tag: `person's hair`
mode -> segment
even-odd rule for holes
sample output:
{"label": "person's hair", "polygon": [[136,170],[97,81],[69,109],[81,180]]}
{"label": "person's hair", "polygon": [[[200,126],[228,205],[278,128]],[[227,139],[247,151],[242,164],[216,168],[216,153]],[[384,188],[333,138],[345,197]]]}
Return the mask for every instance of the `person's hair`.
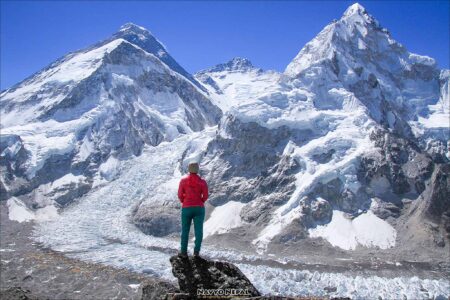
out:
{"label": "person's hair", "polygon": [[188,171],[191,173],[196,173],[196,175],[199,171],[199,164],[197,163],[190,163],[188,166]]}

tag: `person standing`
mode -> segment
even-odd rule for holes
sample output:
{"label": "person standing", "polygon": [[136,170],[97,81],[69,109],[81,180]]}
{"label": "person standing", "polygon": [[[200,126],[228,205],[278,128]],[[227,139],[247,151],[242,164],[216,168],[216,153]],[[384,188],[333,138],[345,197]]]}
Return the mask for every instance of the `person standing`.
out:
{"label": "person standing", "polygon": [[188,167],[189,174],[181,179],[178,190],[178,197],[182,205],[181,212],[181,239],[180,256],[187,256],[187,251],[190,228],[193,220],[195,235],[194,256],[199,256],[203,235],[203,224],[205,216],[205,209],[204,204],[208,198],[208,187],[206,181],[198,175],[199,169],[198,163],[190,163]]}

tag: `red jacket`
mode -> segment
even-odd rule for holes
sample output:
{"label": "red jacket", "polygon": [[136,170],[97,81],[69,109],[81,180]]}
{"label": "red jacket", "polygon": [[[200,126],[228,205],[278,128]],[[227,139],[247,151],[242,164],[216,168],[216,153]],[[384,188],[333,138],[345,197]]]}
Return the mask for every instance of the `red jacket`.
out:
{"label": "red jacket", "polygon": [[189,175],[182,178],[179,185],[178,193],[178,197],[183,207],[200,206],[204,206],[204,202],[206,202],[208,198],[208,187],[206,181],[201,178],[195,173],[190,173]]}

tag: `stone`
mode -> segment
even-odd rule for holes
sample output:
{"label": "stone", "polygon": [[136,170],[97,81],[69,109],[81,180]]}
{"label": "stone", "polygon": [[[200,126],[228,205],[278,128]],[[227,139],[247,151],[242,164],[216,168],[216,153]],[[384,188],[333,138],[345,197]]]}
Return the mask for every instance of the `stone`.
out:
{"label": "stone", "polygon": [[179,292],[177,288],[171,284],[166,282],[158,282],[154,281],[156,282],[151,282],[141,285],[139,291],[139,295],[141,300],[154,300],[177,299],[188,299],[186,298],[178,298],[170,297],[170,295],[176,294]]}
{"label": "stone", "polygon": [[249,280],[236,266],[231,263],[218,261],[207,260],[201,257],[190,257],[184,258],[178,255],[170,257],[170,261],[172,266],[172,273],[177,279],[182,293],[187,293],[192,296],[197,296],[197,291],[202,289],[207,290],[211,289],[216,290],[220,289],[223,290],[230,289],[243,290],[248,292],[248,296],[261,296],[258,291]]}
{"label": "stone", "polygon": [[0,292],[0,300],[38,300],[39,298],[33,295],[30,290],[23,289],[20,287],[11,287],[5,290],[1,291]]}

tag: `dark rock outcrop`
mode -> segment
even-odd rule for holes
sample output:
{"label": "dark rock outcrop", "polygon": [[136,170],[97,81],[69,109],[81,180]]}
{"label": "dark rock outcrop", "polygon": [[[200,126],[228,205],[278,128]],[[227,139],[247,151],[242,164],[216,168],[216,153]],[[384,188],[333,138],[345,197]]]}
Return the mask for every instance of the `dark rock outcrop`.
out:
{"label": "dark rock outcrop", "polygon": [[147,204],[137,206],[133,212],[133,216],[132,221],[138,228],[146,234],[161,237],[180,232],[181,231],[180,216],[179,218],[180,210],[176,201],[171,205],[162,205],[164,206]]}
{"label": "dark rock outcrop", "polygon": [[232,115],[228,115],[219,126],[219,134],[208,144],[207,149],[201,168],[206,171],[206,180],[210,185],[210,196],[209,203],[216,207],[231,201],[246,203],[258,200],[259,205],[248,205],[243,208],[240,214],[242,219],[255,225],[265,225],[271,212],[278,206],[286,202],[295,189],[295,174],[299,172],[301,168],[299,162],[287,154],[282,153],[290,139],[300,144],[312,134],[308,132],[294,132],[285,126],[272,130],[253,122],[243,122]]}
{"label": "dark rock outcrop", "polygon": [[381,149],[381,161],[371,160],[365,157],[362,164],[366,169],[365,179],[371,179],[377,176],[384,176],[389,182],[392,187],[394,193],[398,195],[412,191],[418,194],[422,193],[425,188],[424,183],[431,175],[433,171],[434,165],[430,156],[424,152],[413,142],[390,133],[382,131],[376,131],[371,134],[371,138],[377,147]]}
{"label": "dark rock outcrop", "polygon": [[140,297],[141,300],[159,300],[172,299],[176,297],[174,297],[170,298],[169,295],[178,294],[179,290],[176,287],[169,283],[155,281],[141,286],[139,291]]}
{"label": "dark rock outcrop", "polygon": [[234,265],[230,263],[217,261],[210,261],[200,257],[192,257],[172,256],[170,259],[173,274],[178,280],[181,292],[189,294],[192,297],[197,297],[197,290],[228,290],[233,289],[247,292],[245,296],[260,296],[260,294],[245,275]]}
{"label": "dark rock outcrop", "polygon": [[20,183],[24,181],[26,168],[25,164],[29,156],[28,152],[24,147],[22,139],[18,135],[9,134],[5,135],[0,135],[0,179],[0,201],[9,198],[17,190]]}
{"label": "dark rock outcrop", "polygon": [[22,289],[21,287],[12,287],[0,292],[0,300],[36,300],[39,299],[30,292],[32,291]]}
{"label": "dark rock outcrop", "polygon": [[437,165],[437,166],[432,176],[431,181],[431,195],[429,205],[427,211],[430,215],[435,216],[439,216],[444,213],[450,214],[450,164]]}
{"label": "dark rock outcrop", "polygon": [[448,238],[450,238],[450,170],[450,164],[437,164],[433,173],[428,187],[424,193],[423,196],[426,202],[425,213],[428,218],[438,223],[441,223],[444,230],[447,234]]}

